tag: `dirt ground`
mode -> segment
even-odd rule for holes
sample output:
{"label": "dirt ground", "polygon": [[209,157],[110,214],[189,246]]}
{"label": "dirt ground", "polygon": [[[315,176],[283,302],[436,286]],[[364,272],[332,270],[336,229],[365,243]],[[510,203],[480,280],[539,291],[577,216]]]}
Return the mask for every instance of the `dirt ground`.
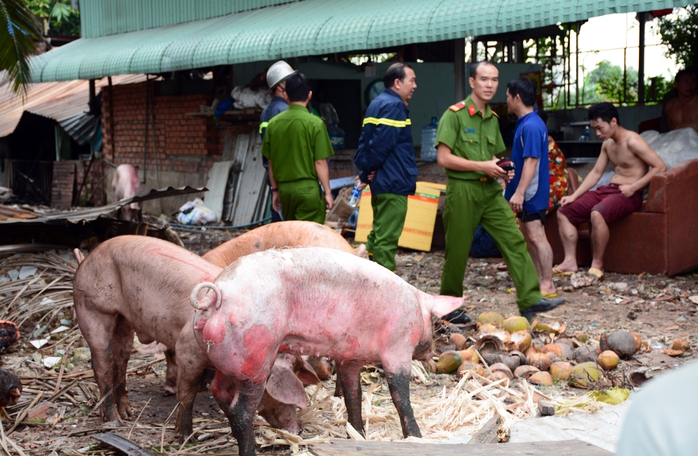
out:
{"label": "dirt ground", "polygon": [[[70,293],[70,266],[62,279],[67,285],[63,291],[65,303],[60,309],[48,308],[51,318],[40,317],[41,313],[21,323],[22,339],[0,354],[4,367],[18,370],[25,388],[19,404],[8,408],[11,421],[4,421],[0,444],[11,454],[61,455],[94,454],[120,454],[108,446],[99,446],[95,436],[100,433],[115,433],[157,454],[238,454],[227,422],[207,389],[201,392],[196,401],[194,426],[197,436],[182,449],[177,445],[172,432],[176,398],[163,395],[165,363],[161,352],[137,346],[132,354],[128,379],[129,399],[136,415],[119,428],[115,423],[100,423],[98,409],[99,395],[85,350],[85,344],[74,323]],[[692,347],[698,343],[698,282],[696,274],[692,273],[671,277],[644,274],[628,275],[608,273],[603,281],[586,287],[574,288],[568,278],[557,278],[556,283],[566,304],[540,317],[546,321],[557,320],[567,324],[567,335],[585,333],[595,341],[603,334],[622,329],[636,332],[646,344],[645,350],[623,363],[613,382],[628,387],[627,374],[639,371],[651,376],[682,364],[696,356],[693,348],[680,355],[672,357],[662,353],[677,338],[689,339]],[[480,312],[495,310],[506,316],[517,314],[513,284],[501,259],[473,259],[469,262],[465,280],[468,314],[475,318]],[[444,251],[420,252],[400,249],[397,256],[397,275],[427,293],[438,293]],[[187,249],[200,254],[241,233],[208,229],[205,234],[178,231]],[[8,292],[8,282],[1,280],[12,267],[8,262],[17,260],[17,255],[3,254],[0,258],[0,295],[15,307],[23,300],[12,300],[17,291]],[[55,336],[50,343],[40,348],[31,345],[38,327],[48,322],[48,331],[60,324],[68,327],[64,337]],[[452,329],[474,336],[474,325],[465,325],[437,332],[437,352],[449,348],[447,338]],[[434,392],[429,387],[416,383],[411,386],[413,396],[427,397]],[[288,446],[272,445],[260,451],[265,454],[292,454]],[[49,356],[62,357],[62,361],[50,369],[41,364]],[[452,376],[437,376],[439,385],[457,382]],[[13,313],[9,309],[0,314],[1,319]],[[330,379],[325,385],[328,390],[334,385]],[[55,253],[68,258],[68,251]]]}

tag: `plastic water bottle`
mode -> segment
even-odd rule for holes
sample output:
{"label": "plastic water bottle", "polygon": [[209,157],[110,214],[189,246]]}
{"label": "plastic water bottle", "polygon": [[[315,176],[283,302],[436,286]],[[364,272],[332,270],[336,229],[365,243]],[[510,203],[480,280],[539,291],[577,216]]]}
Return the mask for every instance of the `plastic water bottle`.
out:
{"label": "plastic water bottle", "polygon": [[583,138],[584,141],[589,141],[590,134],[590,130],[588,125],[587,127],[586,125]]}
{"label": "plastic water bottle", "polygon": [[356,207],[359,201],[361,193],[361,191],[359,188],[358,184],[353,187],[350,198],[348,202],[349,206],[354,207]]}
{"label": "plastic water bottle", "polygon": [[421,160],[436,161],[436,149],[435,144],[438,125],[436,117],[432,117],[430,124],[424,126],[421,131]]}

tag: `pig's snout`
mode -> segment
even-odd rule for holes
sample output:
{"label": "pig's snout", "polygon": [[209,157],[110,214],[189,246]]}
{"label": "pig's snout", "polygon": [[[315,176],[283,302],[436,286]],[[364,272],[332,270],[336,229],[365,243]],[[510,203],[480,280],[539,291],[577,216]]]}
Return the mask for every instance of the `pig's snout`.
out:
{"label": "pig's snout", "polygon": [[[191,304],[196,310],[207,311],[212,303],[217,310],[220,307],[222,299],[220,290],[214,283],[208,282],[202,282],[195,286],[190,296],[190,300]],[[215,295],[215,301],[212,302],[212,297],[210,294],[206,294],[202,300],[198,300],[198,295],[202,288],[209,288],[213,290]]]}

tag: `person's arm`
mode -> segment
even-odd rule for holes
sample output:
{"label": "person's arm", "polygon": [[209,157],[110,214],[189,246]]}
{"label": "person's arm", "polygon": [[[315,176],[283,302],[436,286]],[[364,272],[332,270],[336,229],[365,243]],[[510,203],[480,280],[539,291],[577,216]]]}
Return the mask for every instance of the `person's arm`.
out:
{"label": "person's arm", "polygon": [[605,143],[604,142],[602,149],[594,167],[592,170],[583,181],[575,192],[571,195],[561,198],[560,205],[564,206],[575,201],[580,196],[592,188],[601,178],[607,166],[609,161]]}
{"label": "person's arm", "polygon": [[519,183],[515,192],[510,199],[509,203],[511,208],[517,213],[521,212],[523,209],[523,205],[525,201],[525,193],[531,182],[532,181],[539,164],[539,159],[534,157],[526,157],[524,160],[524,165],[521,173],[521,177]]}
{"label": "person's arm", "polygon": [[[493,178],[500,178],[507,179],[508,173],[495,163],[499,160],[495,157],[489,161],[473,161],[457,156],[453,152],[453,148],[456,144],[461,127],[460,122],[452,110],[446,110],[441,118],[437,132],[437,163],[444,168],[456,171],[469,171],[482,172]],[[500,152],[506,149],[501,141],[501,148]]]}
{"label": "person's arm", "polygon": [[[381,167],[387,158],[393,151],[397,142],[402,129],[406,128],[407,116],[406,109],[397,103],[384,106],[375,117],[369,116],[363,120],[373,127],[373,133],[365,145],[363,152],[355,157],[355,164],[367,175]],[[368,179],[364,179],[365,176],[360,176],[365,183]]]}
{"label": "person's arm", "polygon": [[619,186],[619,190],[627,197],[631,197],[634,193],[648,185],[652,178],[657,174],[666,171],[666,166],[662,159],[653,151],[642,137],[638,136],[630,139],[628,143],[628,149],[646,164],[651,167],[647,173],[641,178],[632,184],[624,184]]}
{"label": "person's arm", "polygon": [[326,159],[321,159],[314,162],[315,169],[319,180],[323,188],[325,194],[326,208],[329,210],[333,208],[334,202],[329,182],[329,171],[327,161]]}
{"label": "person's arm", "polygon": [[279,212],[281,208],[279,195],[278,188],[278,183],[274,177],[273,169],[271,159],[268,162],[268,175],[271,187],[272,195],[272,208],[277,212]]}

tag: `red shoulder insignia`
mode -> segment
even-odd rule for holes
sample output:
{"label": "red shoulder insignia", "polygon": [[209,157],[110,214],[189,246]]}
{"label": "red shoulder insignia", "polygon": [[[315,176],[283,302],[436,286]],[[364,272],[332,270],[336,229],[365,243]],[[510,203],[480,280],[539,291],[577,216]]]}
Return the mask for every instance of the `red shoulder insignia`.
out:
{"label": "red shoulder insignia", "polygon": [[451,108],[448,108],[454,112],[456,112],[458,111],[466,106],[465,102],[460,102],[449,107]]}
{"label": "red shoulder insignia", "polygon": [[477,109],[475,105],[470,105],[468,108],[469,115],[472,117],[473,116],[477,113]]}

